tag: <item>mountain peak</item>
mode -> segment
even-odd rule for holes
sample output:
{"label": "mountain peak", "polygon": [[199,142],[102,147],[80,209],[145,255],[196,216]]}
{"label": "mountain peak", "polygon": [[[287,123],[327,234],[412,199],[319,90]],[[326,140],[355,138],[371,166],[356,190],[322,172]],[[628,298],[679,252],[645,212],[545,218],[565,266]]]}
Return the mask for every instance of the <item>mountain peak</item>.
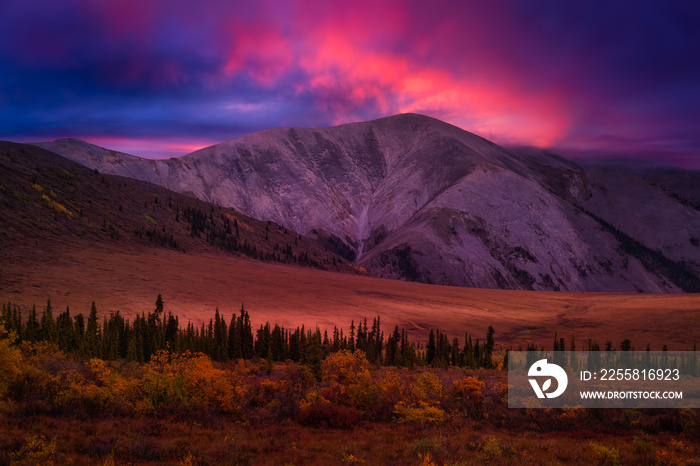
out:
{"label": "mountain peak", "polygon": [[335,252],[381,276],[426,282],[476,287],[586,291],[678,291],[686,285],[673,279],[700,271],[695,232],[700,231],[700,213],[639,178],[622,178],[616,173],[588,171],[544,151],[507,150],[487,140],[449,124],[424,115],[410,113],[327,128],[282,128],[265,130],[199,150],[182,158],[156,161],[116,154],[94,147],[89,150],[68,149],[66,144],[54,144],[54,150],[99,171],[141,179],[226,207],[232,207],[252,217],[272,221],[313,238]]}

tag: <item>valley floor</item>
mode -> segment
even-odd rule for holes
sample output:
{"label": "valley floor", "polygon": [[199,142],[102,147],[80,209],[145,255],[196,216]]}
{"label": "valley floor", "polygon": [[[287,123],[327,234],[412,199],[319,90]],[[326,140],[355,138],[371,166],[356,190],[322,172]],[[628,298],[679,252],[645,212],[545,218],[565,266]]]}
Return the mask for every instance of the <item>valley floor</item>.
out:
{"label": "valley floor", "polygon": [[640,294],[539,292],[460,288],[373,278],[250,260],[223,254],[186,254],[171,250],[141,247],[124,250],[115,245],[100,246],[87,242],[77,248],[75,242],[63,244],[56,240],[49,251],[40,256],[29,246],[5,252],[0,279],[0,299],[22,305],[25,310],[33,305],[42,306],[50,296],[55,308],[61,310],[70,305],[72,313],[88,314],[92,300],[103,315],[119,310],[130,319],[137,313],[152,311],[156,295],[162,294],[168,310],[179,316],[182,324],[208,321],[217,305],[226,319],[244,304],[253,317],[253,328],[269,320],[290,329],[303,324],[331,330],[336,326],[349,327],[350,321],[381,316],[383,329],[389,332],[395,325],[405,328],[414,341],[425,341],[432,326],[462,340],[466,332],[477,337],[485,334],[489,325],[494,327],[498,344],[516,349],[531,342],[540,347],[551,347],[555,333],[569,342],[573,335],[582,350],[590,339],[604,347],[609,340],[615,348],[624,339],[629,339],[638,350],[650,349],[689,350],[700,340],[700,294]]}

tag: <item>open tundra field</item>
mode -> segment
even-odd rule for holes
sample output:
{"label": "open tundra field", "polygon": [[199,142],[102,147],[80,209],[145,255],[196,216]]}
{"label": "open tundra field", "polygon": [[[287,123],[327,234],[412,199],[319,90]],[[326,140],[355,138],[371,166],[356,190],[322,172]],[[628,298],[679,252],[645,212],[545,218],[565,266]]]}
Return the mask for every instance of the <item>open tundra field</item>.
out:
{"label": "open tundra field", "polygon": [[650,344],[652,350],[660,350],[664,343],[671,350],[691,349],[700,339],[700,294],[641,294],[511,291],[440,286],[366,277],[256,261],[212,253],[186,254],[175,251],[143,247],[125,251],[117,246],[99,246],[86,242],[58,243],[38,254],[29,247],[18,247],[4,257],[0,277],[0,298],[28,307],[35,303],[40,310],[50,296],[54,309],[62,310],[69,304],[72,314],[88,312],[94,299],[101,314],[118,311],[127,316],[153,310],[156,296],[162,294],[168,310],[179,316],[181,323],[209,321],[217,305],[227,319],[245,303],[255,327],[267,320],[287,327],[306,325],[332,329],[334,325],[347,329],[352,320],[381,316],[382,327],[387,334],[395,324],[406,329],[414,339],[424,342],[431,327],[438,327],[452,337],[462,338],[467,331],[476,338],[483,338],[489,325],[495,327],[497,344],[515,348],[530,342],[551,349],[555,332],[569,343],[571,335],[576,338],[577,349],[583,349],[591,338],[603,347],[608,340],[616,347],[628,337],[638,351]]}

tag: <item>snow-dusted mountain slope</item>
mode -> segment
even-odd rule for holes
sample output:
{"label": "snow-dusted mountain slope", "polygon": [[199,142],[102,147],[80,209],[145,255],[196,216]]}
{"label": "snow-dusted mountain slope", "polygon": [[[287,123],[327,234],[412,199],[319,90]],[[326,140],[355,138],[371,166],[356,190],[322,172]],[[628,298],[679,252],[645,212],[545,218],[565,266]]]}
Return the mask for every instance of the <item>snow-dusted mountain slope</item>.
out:
{"label": "snow-dusted mountain slope", "polygon": [[39,145],[102,172],[142,179],[240,211],[263,220],[271,220],[317,239],[378,275],[443,284],[495,288],[588,291],[638,291],[655,292],[688,290],[700,272],[700,213],[649,182],[630,174],[610,169],[586,170],[546,152],[507,150],[480,137],[440,121],[413,113],[323,129],[282,128],[262,131],[212,146],[177,159],[148,160],[103,149],[78,140],[60,140]]}

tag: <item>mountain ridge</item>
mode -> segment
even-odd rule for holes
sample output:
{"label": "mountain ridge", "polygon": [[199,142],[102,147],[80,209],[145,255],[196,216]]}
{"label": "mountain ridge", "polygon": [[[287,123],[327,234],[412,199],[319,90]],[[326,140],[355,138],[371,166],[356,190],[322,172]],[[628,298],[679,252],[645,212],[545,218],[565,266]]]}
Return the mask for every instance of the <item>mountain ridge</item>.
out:
{"label": "mountain ridge", "polygon": [[378,275],[434,283],[475,287],[583,291],[680,291],[680,287],[654,265],[621,250],[620,238],[595,219],[602,219],[650,249],[659,249],[664,256],[698,276],[700,251],[692,241],[700,227],[700,214],[639,177],[612,170],[584,170],[551,153],[518,153],[436,119],[411,113],[370,121],[319,129],[285,128],[264,130],[201,149],[179,158],[149,160],[104,153],[81,146],[73,150],[67,142],[41,144],[92,168],[149,181],[226,207],[233,207],[257,219],[271,220],[313,238]]}

